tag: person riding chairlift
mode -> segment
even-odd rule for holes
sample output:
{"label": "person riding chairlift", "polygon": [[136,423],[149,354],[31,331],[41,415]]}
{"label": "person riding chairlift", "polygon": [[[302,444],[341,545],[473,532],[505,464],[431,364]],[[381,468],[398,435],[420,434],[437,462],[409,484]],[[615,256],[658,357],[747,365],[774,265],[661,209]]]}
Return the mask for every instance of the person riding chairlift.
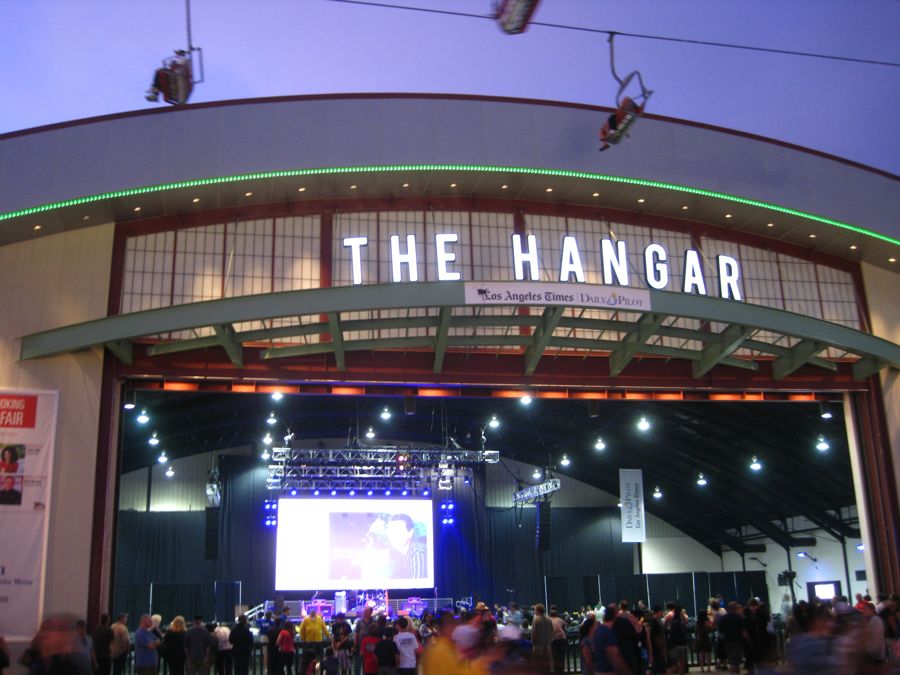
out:
{"label": "person riding chairlift", "polygon": [[151,87],[147,91],[145,98],[153,102],[158,101],[160,92],[162,92],[164,101],[170,103],[179,105],[186,103],[192,88],[192,76],[189,57],[186,50],[175,50],[175,56],[167,59],[163,67],[156,69]]}
{"label": "person riding chairlift", "polygon": [[600,152],[607,150],[611,144],[617,144],[625,134],[628,127],[643,111],[643,105],[637,105],[633,99],[628,96],[624,97],[614,113],[610,114],[599,131],[599,137],[602,144]]}

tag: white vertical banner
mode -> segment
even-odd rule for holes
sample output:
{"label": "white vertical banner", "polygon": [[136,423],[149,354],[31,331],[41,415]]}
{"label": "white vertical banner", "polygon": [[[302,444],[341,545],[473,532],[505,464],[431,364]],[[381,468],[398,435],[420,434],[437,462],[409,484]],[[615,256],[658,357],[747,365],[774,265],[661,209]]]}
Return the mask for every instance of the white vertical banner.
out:
{"label": "white vertical banner", "polygon": [[622,542],[646,542],[646,533],[644,507],[644,495],[641,470],[627,469],[619,469],[621,513]]}
{"label": "white vertical banner", "polygon": [[29,640],[36,632],[43,608],[44,576],[46,558],[50,489],[59,392],[0,389],[0,633],[7,638]]}

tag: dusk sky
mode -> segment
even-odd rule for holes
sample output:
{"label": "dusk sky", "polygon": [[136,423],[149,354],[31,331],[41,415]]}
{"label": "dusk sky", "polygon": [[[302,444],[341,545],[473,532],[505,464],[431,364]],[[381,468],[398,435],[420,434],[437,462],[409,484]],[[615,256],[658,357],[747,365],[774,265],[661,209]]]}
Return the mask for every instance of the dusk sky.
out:
{"label": "dusk sky", "polygon": [[[336,3],[328,0],[192,0],[194,43],[204,49],[207,82],[196,87],[192,102],[288,95],[357,92],[420,92],[506,96],[611,105],[617,88],[610,74],[606,36],[533,25],[524,35],[506,36],[493,21]],[[900,174],[900,68],[833,61],[619,37],[616,61],[620,71],[639,69],[654,93],[648,112],[750,132],[816,149]],[[160,107],[142,99],[155,66],[175,48],[186,46],[184,0],[0,0],[0,48],[2,52],[0,133],[91,116]],[[654,0],[542,0],[534,19],[541,22],[900,62],[900,3],[896,0]],[[399,4],[487,15],[492,0],[397,0]]]}

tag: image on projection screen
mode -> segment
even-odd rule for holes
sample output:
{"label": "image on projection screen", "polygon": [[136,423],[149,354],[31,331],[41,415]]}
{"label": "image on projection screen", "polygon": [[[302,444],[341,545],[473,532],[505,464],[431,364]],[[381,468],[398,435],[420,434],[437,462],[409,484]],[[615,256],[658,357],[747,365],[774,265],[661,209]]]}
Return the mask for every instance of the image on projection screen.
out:
{"label": "image on projection screen", "polygon": [[278,505],[278,520],[276,540],[275,581],[276,590],[413,589],[434,587],[433,520],[431,500],[349,499],[280,499]]}

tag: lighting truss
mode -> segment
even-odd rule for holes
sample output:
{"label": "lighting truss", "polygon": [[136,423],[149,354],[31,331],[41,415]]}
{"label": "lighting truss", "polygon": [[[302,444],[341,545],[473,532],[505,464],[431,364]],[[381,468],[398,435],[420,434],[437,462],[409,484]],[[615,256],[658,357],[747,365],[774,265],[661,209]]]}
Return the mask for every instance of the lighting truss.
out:
{"label": "lighting truss", "polygon": [[435,447],[401,448],[394,446],[348,448],[273,448],[268,468],[267,489],[279,491],[325,489],[348,490],[384,490],[421,489],[450,480],[457,476],[471,476],[471,470],[477,466],[499,462],[499,452],[490,450],[469,450]]}

